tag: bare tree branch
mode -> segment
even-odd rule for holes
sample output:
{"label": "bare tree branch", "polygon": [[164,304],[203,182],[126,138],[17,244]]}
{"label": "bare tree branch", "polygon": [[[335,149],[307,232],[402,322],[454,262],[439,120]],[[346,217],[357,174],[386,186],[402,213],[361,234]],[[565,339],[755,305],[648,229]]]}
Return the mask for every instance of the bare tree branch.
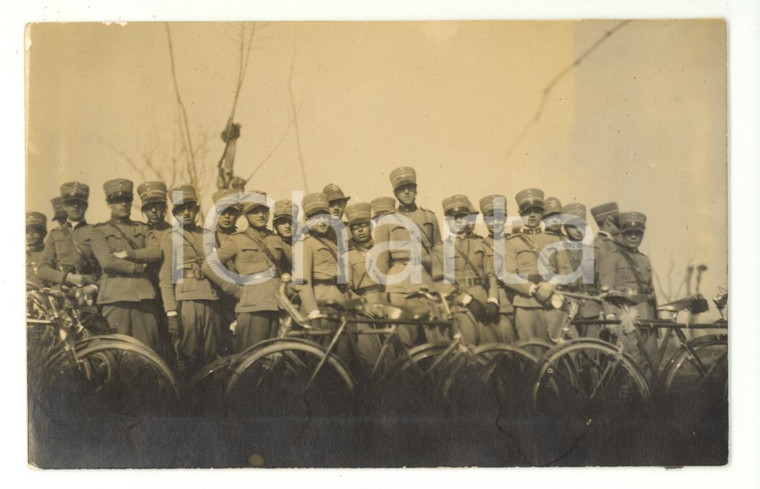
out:
{"label": "bare tree branch", "polygon": [[305,192],[309,192],[305,170],[305,166],[300,135],[300,130],[298,118],[298,111],[294,102],[293,87],[293,79],[294,65],[296,54],[297,38],[296,33],[294,33],[293,46],[289,71],[288,90],[292,122],[295,132],[296,145],[304,188]]}
{"label": "bare tree branch", "polygon": [[251,173],[245,180],[246,182],[250,181],[260,168],[264,167],[263,166],[276,151],[278,149],[289,133],[291,128],[294,124],[294,120],[292,117],[287,127],[283,132],[280,138],[274,146],[269,152],[262,160],[254,169]]}
{"label": "bare tree branch", "polygon": [[537,124],[543,112],[546,103],[551,92],[562,78],[573,69],[577,67],[595,50],[603,43],[609,39],[614,33],[632,21],[630,19],[618,23],[615,27],[608,31],[593,44],[582,54],[557,74],[543,90],[541,99],[536,112],[532,120],[528,122],[509,146],[506,152],[506,158],[510,158],[514,151],[533,127]]}

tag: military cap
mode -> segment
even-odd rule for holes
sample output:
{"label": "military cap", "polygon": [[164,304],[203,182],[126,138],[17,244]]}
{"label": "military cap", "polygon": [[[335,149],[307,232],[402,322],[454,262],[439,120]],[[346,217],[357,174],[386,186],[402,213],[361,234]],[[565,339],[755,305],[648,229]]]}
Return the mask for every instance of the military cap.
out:
{"label": "military cap", "polygon": [[646,221],[646,217],[643,213],[637,212],[625,212],[619,214],[619,226],[621,232],[637,231],[644,232]]}
{"label": "military cap", "polygon": [[345,209],[345,214],[349,224],[353,224],[361,222],[369,221],[371,218],[371,204],[363,202],[359,202],[348,205]]}
{"label": "military cap", "polygon": [[39,212],[26,212],[26,227],[36,227],[40,229],[45,232],[47,231],[46,224],[47,219],[45,215]]}
{"label": "military cap", "polygon": [[607,218],[612,217],[618,216],[619,212],[618,204],[615,202],[610,202],[608,203],[602,204],[591,208],[590,211],[593,217],[598,225],[602,225]]}
{"label": "military cap", "polygon": [[110,201],[114,199],[127,197],[131,199],[133,196],[133,182],[126,179],[114,179],[104,182],[103,187],[106,195],[106,199]]}
{"label": "military cap", "polygon": [[150,181],[140,184],[137,188],[137,192],[141,200],[143,207],[149,204],[156,203],[167,203],[167,187],[162,181]]}
{"label": "military cap", "polygon": [[544,195],[543,190],[532,188],[523,190],[517,193],[515,198],[520,212],[522,212],[530,208],[537,207],[544,209]]}
{"label": "military cap", "polygon": [[253,190],[245,194],[245,201],[242,205],[242,209],[244,213],[248,213],[259,207],[264,207],[269,209],[269,206],[267,202],[267,195],[265,192],[257,190]]}
{"label": "military cap", "polygon": [[496,195],[489,195],[480,199],[479,204],[480,209],[482,214],[486,215],[492,212],[498,208],[504,212],[505,216],[507,211],[507,206],[506,197],[502,195],[494,194]]}
{"label": "military cap", "polygon": [[[230,195],[235,195],[239,193],[237,190],[231,188],[229,189],[224,189],[218,190],[212,194],[212,201],[216,204],[221,200],[226,197]],[[242,211],[242,205],[237,202],[227,207],[240,212]]]}
{"label": "military cap", "polygon": [[578,203],[573,203],[565,205],[562,209],[562,213],[568,215],[579,217],[585,221],[586,217],[586,209],[585,205]]}
{"label": "military cap", "polygon": [[230,180],[229,185],[232,190],[236,190],[237,191],[242,192],[244,191],[244,187],[247,181],[237,175]]}
{"label": "military cap", "polygon": [[51,201],[52,206],[54,211],[54,219],[66,219],[67,215],[64,208],[63,201],[62,197],[54,197]]}
{"label": "military cap", "polygon": [[321,193],[313,193],[305,195],[303,199],[303,207],[305,215],[307,219],[321,212],[328,213],[329,211],[329,202],[325,194],[320,192]]}
{"label": "military cap", "polygon": [[459,213],[465,213],[470,214],[475,212],[474,207],[466,196],[459,194],[443,199],[442,203],[445,215],[455,215]]}
{"label": "military cap", "polygon": [[63,202],[74,200],[82,201],[86,203],[88,201],[90,189],[88,185],[76,181],[72,182],[68,182],[61,185],[60,190],[61,198]]}
{"label": "military cap", "polygon": [[374,199],[370,202],[373,217],[380,216],[395,211],[396,200],[392,197],[379,197]]}
{"label": "military cap", "polygon": [[328,201],[329,202],[337,200],[349,200],[350,198],[349,196],[345,196],[340,187],[333,183],[330,183],[324,187],[322,193],[325,194]]}
{"label": "military cap", "polygon": [[197,202],[198,200],[197,191],[195,187],[191,185],[180,185],[172,189],[170,193],[170,198],[174,206],[185,204],[187,202]]}
{"label": "military cap", "polygon": [[284,218],[292,219],[298,217],[298,207],[291,201],[286,199],[277,201],[274,204],[273,216],[273,220]]}
{"label": "military cap", "polygon": [[416,173],[414,169],[410,167],[400,167],[395,169],[390,172],[390,180],[392,184],[394,190],[403,185],[412,184],[416,184]]}
{"label": "military cap", "polygon": [[554,197],[550,197],[544,200],[544,212],[543,216],[545,217],[562,213],[562,205],[559,199]]}

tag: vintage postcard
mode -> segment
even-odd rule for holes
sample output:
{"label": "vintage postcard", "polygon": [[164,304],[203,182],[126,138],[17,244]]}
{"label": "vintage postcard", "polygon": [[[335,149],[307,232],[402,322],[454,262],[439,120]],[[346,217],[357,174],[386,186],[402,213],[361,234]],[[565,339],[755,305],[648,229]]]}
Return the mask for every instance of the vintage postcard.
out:
{"label": "vintage postcard", "polygon": [[587,20],[396,21],[33,23],[26,29],[26,194],[27,386],[30,466],[41,468],[151,468],[723,466],[729,457],[727,22],[723,19],[608,19]]}

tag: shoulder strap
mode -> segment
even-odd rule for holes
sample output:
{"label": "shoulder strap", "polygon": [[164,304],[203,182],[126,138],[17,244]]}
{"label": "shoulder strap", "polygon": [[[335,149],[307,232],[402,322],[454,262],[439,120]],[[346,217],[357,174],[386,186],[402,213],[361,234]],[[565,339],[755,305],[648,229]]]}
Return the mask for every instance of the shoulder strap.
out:
{"label": "shoulder strap", "polygon": [[193,249],[193,250],[196,254],[198,258],[196,260],[199,264],[203,262],[204,258],[204,254],[200,252],[193,241],[187,237],[187,234],[183,228],[182,233],[183,240]]}
{"label": "shoulder strap", "polygon": [[540,254],[539,250],[535,244],[532,240],[522,233],[519,233],[515,235],[517,236],[527,245],[531,252],[532,252],[538,257]]}
{"label": "shoulder strap", "polygon": [[483,279],[482,275],[471,261],[468,256],[464,253],[458,248],[456,246],[456,241],[454,244],[455,251],[464,259],[466,266],[468,266],[478,278]]}
{"label": "shoulder strap", "polygon": [[103,224],[107,226],[108,226],[116,231],[120,236],[126,240],[132,250],[140,249],[119,227],[111,222],[107,222]]}
{"label": "shoulder strap", "polygon": [[329,243],[318,236],[310,234],[311,237],[315,239],[328,249],[328,250],[337,262],[338,260],[337,250],[335,250],[331,247]]}
{"label": "shoulder strap", "polygon": [[618,250],[631,267],[632,271],[633,270],[636,281],[640,287],[645,288],[649,288],[650,284],[641,276],[641,272],[638,267],[633,258],[622,246],[618,245]]}
{"label": "shoulder strap", "polygon": [[270,262],[275,268],[279,276],[280,273],[280,266],[265,243],[256,236],[251,232],[249,233],[244,233],[249,237],[260,247]]}

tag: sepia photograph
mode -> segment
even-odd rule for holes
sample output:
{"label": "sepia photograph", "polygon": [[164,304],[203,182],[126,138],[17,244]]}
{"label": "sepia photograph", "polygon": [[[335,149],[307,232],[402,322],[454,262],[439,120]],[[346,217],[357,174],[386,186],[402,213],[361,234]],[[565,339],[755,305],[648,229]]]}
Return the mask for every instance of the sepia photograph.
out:
{"label": "sepia photograph", "polygon": [[337,468],[725,466],[729,461],[729,199],[728,24],[723,18],[662,19],[614,18],[581,20],[98,22],[37,22],[25,29],[26,149],[26,369],[28,464],[37,469],[193,468]]}

